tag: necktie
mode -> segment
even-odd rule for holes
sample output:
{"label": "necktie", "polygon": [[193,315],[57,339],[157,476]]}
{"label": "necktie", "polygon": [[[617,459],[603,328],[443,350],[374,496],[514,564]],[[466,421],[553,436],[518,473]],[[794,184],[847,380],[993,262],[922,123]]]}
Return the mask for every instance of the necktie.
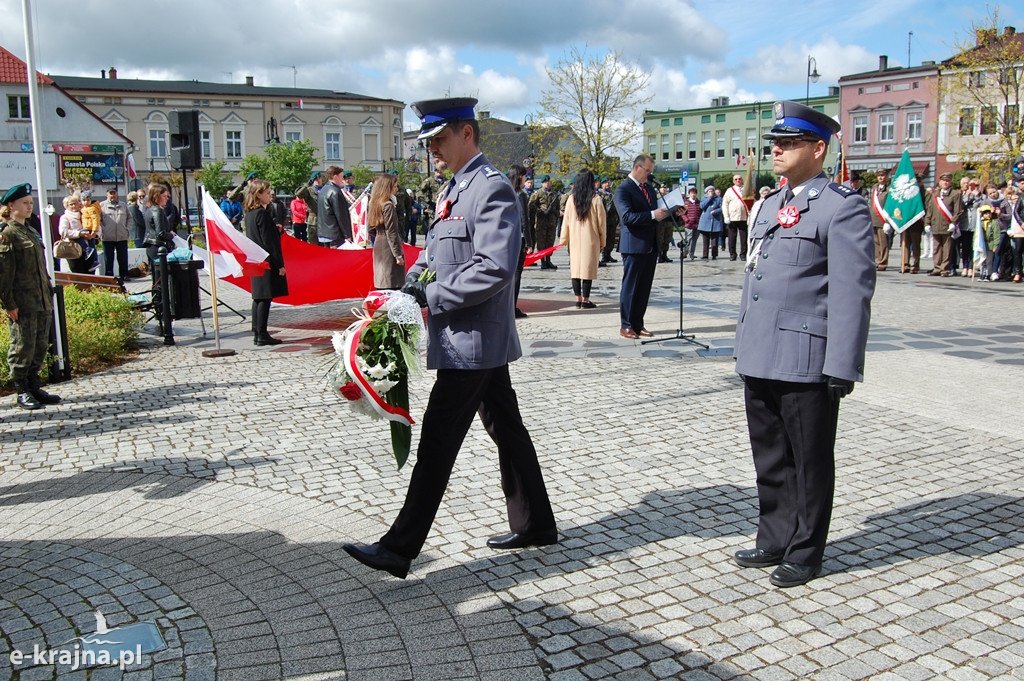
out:
{"label": "necktie", "polygon": [[647,201],[648,205],[651,203],[649,194],[644,183],[640,183],[640,188]]}

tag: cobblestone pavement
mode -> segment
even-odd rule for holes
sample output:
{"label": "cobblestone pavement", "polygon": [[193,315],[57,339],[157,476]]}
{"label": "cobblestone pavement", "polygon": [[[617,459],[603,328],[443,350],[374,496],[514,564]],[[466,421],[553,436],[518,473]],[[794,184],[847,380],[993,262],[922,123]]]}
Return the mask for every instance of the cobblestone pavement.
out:
{"label": "cobblestone pavement", "polygon": [[[138,360],[59,386],[65,403],[41,412],[18,411],[9,397],[0,408],[0,679],[353,679],[554,679],[959,679],[1024,678],[1024,510],[1020,403],[1024,363],[1024,286],[880,273],[864,382],[843,402],[837,446],[837,499],[823,575],[805,586],[781,591],[769,585],[766,570],[739,569],[729,560],[734,550],[753,545],[757,502],[739,384],[729,357],[741,282],[741,266],[725,260],[685,263],[683,330],[709,349],[677,340],[641,344],[618,337],[618,265],[600,270],[591,311],[573,308],[565,255],[557,253],[555,273],[526,270],[521,306],[530,316],[518,323],[527,356],[512,365],[513,380],[544,467],[562,538],[557,545],[511,553],[490,552],[484,540],[507,529],[493,445],[478,424],[471,429],[432,534],[405,582],[368,570],[342,552],[342,542],[377,540],[402,504],[410,468],[398,472],[389,457],[386,426],[354,416],[323,386],[331,330],[345,327],[354,301],[271,310],[271,330],[292,342],[272,349],[253,347],[248,321],[221,310],[221,343],[239,354],[216,360],[200,356],[214,345],[209,318],[176,323],[177,346],[163,347],[151,326]],[[93,629],[96,608],[112,627],[138,621],[156,621],[168,646],[131,666],[72,671],[61,664],[10,663],[10,652],[55,648]],[[660,265],[647,325],[664,339],[679,330],[679,268]],[[413,413],[422,414],[430,372],[412,384]],[[224,300],[248,315],[244,296],[221,289]]]}

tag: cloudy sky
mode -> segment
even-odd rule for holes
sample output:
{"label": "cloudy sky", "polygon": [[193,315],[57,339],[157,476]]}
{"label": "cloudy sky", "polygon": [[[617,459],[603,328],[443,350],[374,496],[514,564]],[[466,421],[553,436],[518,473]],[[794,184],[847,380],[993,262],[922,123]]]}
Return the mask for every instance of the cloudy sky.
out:
{"label": "cloudy sky", "polygon": [[[493,115],[516,122],[537,111],[536,102],[547,81],[545,69],[558,61],[570,44],[585,45],[592,51],[618,50],[651,74],[651,110],[707,106],[712,96],[729,95],[733,103],[804,97],[808,56],[814,56],[822,80],[811,86],[811,94],[825,94],[841,75],[876,69],[879,54],[888,54],[890,65],[907,65],[909,31],[911,64],[946,58],[967,35],[972,21],[981,19],[988,13],[982,3],[908,0],[855,4],[855,13],[841,11],[847,4],[832,0],[696,2],[692,0],[539,0],[451,2],[396,0],[310,2],[293,0],[134,2],[115,0],[31,0],[37,47],[37,68],[47,74],[100,76],[100,70],[115,66],[120,78],[179,79],[241,83],[250,74],[258,85],[311,87],[353,92],[408,102],[450,94],[475,96]],[[0,44],[23,59],[25,51],[21,0],[0,0]],[[1024,28],[1024,10],[1005,2],[999,7],[1001,24]],[[414,117],[406,110],[407,127]]]}

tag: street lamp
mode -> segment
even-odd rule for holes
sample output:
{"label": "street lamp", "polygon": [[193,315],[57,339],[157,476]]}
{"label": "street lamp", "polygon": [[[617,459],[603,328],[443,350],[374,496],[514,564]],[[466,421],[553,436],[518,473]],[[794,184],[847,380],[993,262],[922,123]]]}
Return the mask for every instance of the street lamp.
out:
{"label": "street lamp", "polygon": [[817,72],[816,65],[816,61],[812,56],[808,56],[806,89],[805,96],[805,105],[809,105],[809,86],[811,82],[817,83],[821,75]]}

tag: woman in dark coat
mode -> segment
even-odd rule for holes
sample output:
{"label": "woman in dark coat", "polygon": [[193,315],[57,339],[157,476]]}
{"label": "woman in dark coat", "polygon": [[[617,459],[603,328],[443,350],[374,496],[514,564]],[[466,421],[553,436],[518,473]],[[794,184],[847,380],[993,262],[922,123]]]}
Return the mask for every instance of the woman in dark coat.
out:
{"label": "woman in dark coat", "polygon": [[376,234],[373,247],[374,287],[379,290],[390,289],[399,289],[404,285],[406,272],[402,236],[398,225],[395,199],[398,189],[398,179],[396,175],[382,174],[375,179],[367,214],[367,225]]}
{"label": "woman in dark coat", "polygon": [[258,179],[252,179],[247,186],[243,202],[245,235],[268,253],[267,260],[269,267],[263,275],[251,277],[252,307],[252,327],[254,335],[254,344],[258,346],[275,345],[284,342],[270,336],[267,329],[271,299],[288,295],[288,289],[282,252],[280,231],[267,207],[271,201],[271,188],[268,182]]}
{"label": "woman in dark coat", "polygon": [[[170,191],[161,183],[151,183],[147,189],[146,196],[149,206],[144,215],[145,229],[144,241],[150,268],[153,285],[152,292],[152,300],[154,308],[158,316],[162,313],[162,303],[159,274],[159,269],[156,265],[160,247],[164,247],[169,254],[175,247],[173,240],[175,233],[168,224],[164,210],[164,206],[170,201]],[[160,321],[162,329],[162,316]]]}

